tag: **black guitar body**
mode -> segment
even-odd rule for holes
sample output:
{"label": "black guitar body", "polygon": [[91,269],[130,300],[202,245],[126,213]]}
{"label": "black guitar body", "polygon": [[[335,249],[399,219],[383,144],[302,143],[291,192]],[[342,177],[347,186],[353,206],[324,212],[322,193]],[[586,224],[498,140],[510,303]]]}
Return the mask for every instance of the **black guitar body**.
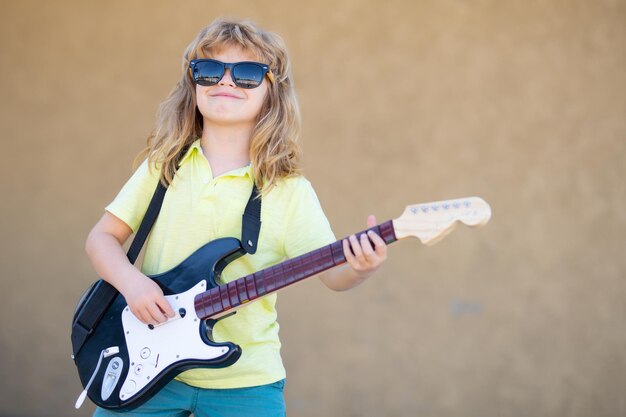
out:
{"label": "black guitar body", "polygon": [[[166,323],[152,328],[141,323],[128,312],[125,300],[119,293],[100,321],[74,358],[82,385],[87,388],[87,395],[97,406],[120,411],[136,408],[145,402],[183,370],[200,367],[219,368],[229,366],[238,360],[241,355],[240,346],[229,342],[219,344],[211,340],[210,328],[204,321],[197,318],[193,305],[193,294],[186,295],[187,306],[177,307],[171,303],[179,313],[179,322]],[[224,238],[210,242],[199,249],[179,265],[167,272],[150,277],[162,287],[168,300],[195,287],[203,285],[199,292],[215,287],[222,271],[229,263],[245,254],[239,240],[234,238]],[[184,349],[195,343],[196,347],[189,358],[177,353],[177,349]],[[178,337],[175,328],[182,325],[191,326],[195,331],[186,331],[184,337]],[[160,331],[162,336],[158,342],[154,338]],[[134,335],[145,332],[146,337]],[[212,352],[205,356],[203,350]],[[192,342],[184,338],[194,338]]]}

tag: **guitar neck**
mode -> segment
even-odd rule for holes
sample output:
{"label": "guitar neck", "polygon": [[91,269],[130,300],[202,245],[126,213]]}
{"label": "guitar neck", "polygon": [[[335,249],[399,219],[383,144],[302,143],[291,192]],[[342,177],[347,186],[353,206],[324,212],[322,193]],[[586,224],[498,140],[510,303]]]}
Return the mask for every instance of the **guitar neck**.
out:
{"label": "guitar neck", "polygon": [[[197,315],[201,319],[218,316],[227,311],[259,298],[270,294],[346,262],[343,252],[342,239],[327,246],[297,257],[220,286],[215,287],[195,296],[195,307]],[[357,237],[371,230],[377,234],[388,244],[397,240],[392,220],[383,223],[358,233]]]}

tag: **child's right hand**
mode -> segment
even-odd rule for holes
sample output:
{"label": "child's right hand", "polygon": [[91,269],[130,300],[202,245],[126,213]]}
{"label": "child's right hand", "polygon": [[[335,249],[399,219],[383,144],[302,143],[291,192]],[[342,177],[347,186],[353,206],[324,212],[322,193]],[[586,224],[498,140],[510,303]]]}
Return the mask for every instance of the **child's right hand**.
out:
{"label": "child's right hand", "polygon": [[133,231],[125,222],[106,211],[103,216],[90,232],[86,244],[87,253],[98,274],[117,289],[124,297],[132,313],[143,323],[155,325],[167,321],[168,317],[175,317],[174,312],[159,286],[130,263],[122,247]]}
{"label": "child's right hand", "polygon": [[175,316],[174,312],[164,295],[162,289],[152,280],[137,270],[137,273],[127,279],[123,289],[120,291],[124,297],[132,313],[143,323],[155,325],[162,323]]}

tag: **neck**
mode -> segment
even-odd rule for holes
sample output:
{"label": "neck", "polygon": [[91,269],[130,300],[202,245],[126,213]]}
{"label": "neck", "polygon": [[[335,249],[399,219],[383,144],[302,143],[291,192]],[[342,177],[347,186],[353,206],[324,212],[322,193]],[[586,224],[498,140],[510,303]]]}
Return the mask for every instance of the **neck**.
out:
{"label": "neck", "polygon": [[214,177],[216,177],[228,171],[247,165],[250,161],[250,142],[252,131],[252,127],[244,126],[240,127],[234,126],[207,126],[206,123],[202,133],[201,142],[201,146],[204,154],[212,168]]}
{"label": "neck", "polygon": [[[334,243],[302,255],[236,280],[210,289],[195,296],[194,303],[197,315],[201,319],[222,317],[229,310],[237,308],[249,302],[270,294],[346,262],[342,245],[342,239]],[[375,232],[388,244],[397,240],[393,224],[391,220],[368,229]],[[355,235],[360,236],[368,232],[363,231]]]}

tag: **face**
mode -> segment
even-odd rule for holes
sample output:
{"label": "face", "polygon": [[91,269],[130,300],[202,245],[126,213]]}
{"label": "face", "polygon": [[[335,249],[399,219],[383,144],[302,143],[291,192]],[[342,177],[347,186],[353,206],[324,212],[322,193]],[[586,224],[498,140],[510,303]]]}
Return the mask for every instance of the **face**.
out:
{"label": "face", "polygon": [[[263,105],[268,88],[268,80],[266,76],[259,87],[248,89],[237,87],[232,80],[230,70],[226,69],[224,76],[217,84],[210,86],[196,85],[196,96],[197,106],[204,119],[204,127],[229,125],[236,126],[254,127]],[[239,47],[227,46],[212,53],[209,57],[227,63],[234,63],[244,61],[259,61],[252,53]]]}

